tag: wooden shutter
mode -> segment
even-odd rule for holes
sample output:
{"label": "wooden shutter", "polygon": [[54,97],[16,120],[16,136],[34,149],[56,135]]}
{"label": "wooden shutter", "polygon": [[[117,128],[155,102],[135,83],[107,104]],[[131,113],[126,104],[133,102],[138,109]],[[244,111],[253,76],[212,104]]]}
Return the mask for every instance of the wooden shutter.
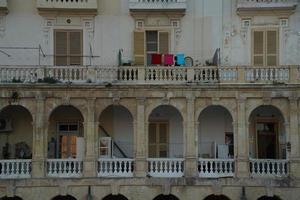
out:
{"label": "wooden shutter", "polygon": [[143,31],[134,31],[134,56],[135,64],[138,65],[144,65],[145,57],[145,35]]}
{"label": "wooden shutter", "polygon": [[82,35],[82,31],[80,30],[55,30],[55,38],[54,36],[55,50],[54,52],[55,56],[55,65],[63,65],[61,66],[70,65],[82,65]]}
{"label": "wooden shutter", "polygon": [[167,54],[169,51],[169,33],[167,32],[159,32],[159,53],[163,54]]}
{"label": "wooden shutter", "polygon": [[278,42],[277,38],[278,38],[276,30],[270,30],[266,31],[266,65],[269,66],[276,66],[277,64],[277,58],[278,52],[277,54],[278,46]]}
{"label": "wooden shutter", "polygon": [[149,146],[149,157],[156,158],[161,158],[168,157],[168,123],[164,122],[151,122],[153,123],[149,123],[149,136],[148,140]]}
{"label": "wooden shutter", "polygon": [[82,32],[80,31],[73,31],[69,33],[69,44],[70,60],[69,64],[72,65],[81,65],[82,63]]}
{"label": "wooden shutter", "polygon": [[264,31],[253,31],[253,54],[252,52],[253,58],[253,65],[256,66],[264,66]]}
{"label": "wooden shutter", "polygon": [[55,41],[55,53],[54,51],[55,57],[55,65],[67,65],[68,63],[68,47],[67,32],[63,31],[55,31],[54,39]]}

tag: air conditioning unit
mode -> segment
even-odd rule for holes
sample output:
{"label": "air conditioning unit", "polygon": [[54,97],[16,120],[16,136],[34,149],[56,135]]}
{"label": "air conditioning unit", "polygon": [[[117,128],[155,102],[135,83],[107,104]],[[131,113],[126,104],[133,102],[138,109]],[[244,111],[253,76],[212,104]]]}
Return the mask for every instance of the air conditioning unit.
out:
{"label": "air conditioning unit", "polygon": [[12,120],[7,118],[0,118],[0,132],[11,132],[13,130],[12,127]]}

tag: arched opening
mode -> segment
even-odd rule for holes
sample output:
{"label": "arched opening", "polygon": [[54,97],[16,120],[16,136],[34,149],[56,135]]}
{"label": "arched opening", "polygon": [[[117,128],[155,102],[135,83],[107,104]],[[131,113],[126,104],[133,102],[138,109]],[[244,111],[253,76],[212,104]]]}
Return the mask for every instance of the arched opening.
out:
{"label": "arched opening", "polygon": [[251,158],[264,159],[286,159],[286,136],[284,124],[284,118],[281,112],[276,107],[272,106],[261,106],[252,111],[249,120],[249,153]]}
{"label": "arched opening", "polygon": [[0,200],[21,200],[23,199],[17,196],[13,197],[4,197],[0,198]]}
{"label": "arched opening", "polygon": [[207,196],[204,200],[231,200],[229,198],[223,195],[211,195]]}
{"label": "arched opening", "polygon": [[133,144],[134,138],[133,140],[134,135],[133,130],[133,118],[129,110],[123,106],[117,105],[111,105],[106,108],[101,114],[99,118],[99,158],[133,158],[134,147]]}
{"label": "arched opening", "polygon": [[59,106],[52,112],[49,119],[48,136],[48,158],[54,158],[65,159],[72,158],[83,159],[85,150],[84,132],[83,125],[84,120],[82,115],[80,111],[76,108],[72,106]]}
{"label": "arched opening", "polygon": [[2,109],[0,113],[0,152],[1,150],[0,159],[32,159],[32,152],[33,130],[32,121],[33,121],[31,113],[25,108],[21,106],[17,105],[11,105]]}
{"label": "arched opening", "polygon": [[180,112],[176,108],[172,106],[167,105],[163,105],[154,109],[151,113],[148,120],[149,121],[148,136],[148,158],[183,158],[183,119]]}
{"label": "arched opening", "polygon": [[221,106],[209,106],[202,111],[198,119],[199,123],[198,139],[199,143],[198,153],[200,158],[215,158],[226,159],[234,157],[234,143],[233,124],[233,120],[231,115],[228,110]]}
{"label": "arched opening", "polygon": [[125,196],[118,194],[120,195],[113,195],[111,194],[103,198],[103,200],[128,200]]}
{"label": "arched opening", "polygon": [[62,196],[63,195],[59,195],[51,199],[54,200],[78,200],[76,198],[70,195]]}
{"label": "arched opening", "polygon": [[229,111],[225,108],[221,106],[209,106],[202,111],[198,119],[199,124],[198,131],[198,156],[199,158],[198,167],[199,177],[225,177],[234,176],[234,141],[233,124],[233,120],[231,115]]}
{"label": "arched opening", "polygon": [[268,196],[263,196],[257,199],[258,200],[280,200],[282,199],[277,196],[270,197]]}
{"label": "arched opening", "polygon": [[152,200],[179,200],[176,196],[172,195],[160,195],[156,197]]}

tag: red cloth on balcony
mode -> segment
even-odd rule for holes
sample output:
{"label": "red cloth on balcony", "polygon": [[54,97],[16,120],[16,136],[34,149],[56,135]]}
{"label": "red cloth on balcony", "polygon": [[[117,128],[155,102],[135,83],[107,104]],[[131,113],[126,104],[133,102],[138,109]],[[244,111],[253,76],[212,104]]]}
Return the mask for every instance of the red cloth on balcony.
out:
{"label": "red cloth on balcony", "polygon": [[170,66],[174,65],[174,55],[172,54],[165,54],[164,57],[164,65]]}
{"label": "red cloth on balcony", "polygon": [[160,54],[152,54],[152,60],[151,64],[156,65],[161,65],[162,63],[162,55]]}

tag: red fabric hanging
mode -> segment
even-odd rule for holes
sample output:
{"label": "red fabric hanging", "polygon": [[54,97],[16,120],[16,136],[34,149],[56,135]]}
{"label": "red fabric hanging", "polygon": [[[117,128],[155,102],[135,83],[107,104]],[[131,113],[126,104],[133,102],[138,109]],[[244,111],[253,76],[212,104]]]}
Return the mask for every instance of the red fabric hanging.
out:
{"label": "red fabric hanging", "polygon": [[162,55],[160,54],[152,54],[152,63],[150,64],[157,65],[161,65],[162,63]]}

